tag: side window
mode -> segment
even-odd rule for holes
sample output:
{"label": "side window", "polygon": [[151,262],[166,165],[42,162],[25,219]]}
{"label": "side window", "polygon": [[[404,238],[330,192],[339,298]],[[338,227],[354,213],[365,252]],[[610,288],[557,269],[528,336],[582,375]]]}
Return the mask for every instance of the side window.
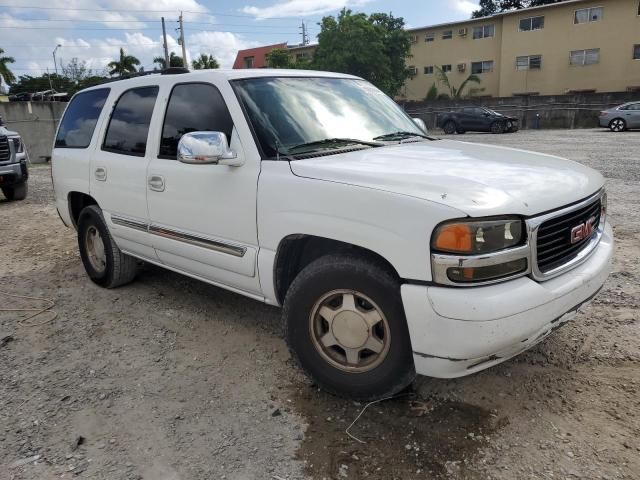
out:
{"label": "side window", "polygon": [[102,149],[111,152],[135,156],[144,156],[146,152],[146,147],[150,123],[159,88],[154,86],[131,89],[125,92],[118,100],[112,113],[105,137]]}
{"label": "side window", "polygon": [[217,88],[210,84],[198,83],[178,84],[172,90],[165,116],[159,154],[160,158],[176,159],[178,143],[183,134],[196,131],[216,131],[224,133],[230,143],[233,126],[233,121],[223,98]]}
{"label": "side window", "polygon": [[55,142],[55,148],[87,148],[91,141],[99,115],[109,94],[110,89],[99,89],[81,93],[75,96],[72,100],[66,111],[59,127]]}

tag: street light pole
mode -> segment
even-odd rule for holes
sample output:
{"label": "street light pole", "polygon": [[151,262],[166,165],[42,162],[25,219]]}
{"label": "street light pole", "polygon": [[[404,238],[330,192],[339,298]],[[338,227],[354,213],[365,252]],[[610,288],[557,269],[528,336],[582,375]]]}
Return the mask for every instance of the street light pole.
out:
{"label": "street light pole", "polygon": [[54,65],[56,76],[58,75],[56,57],[56,53],[57,49],[62,47],[61,43],[60,45],[59,43],[55,48],[53,52],[53,57]]}

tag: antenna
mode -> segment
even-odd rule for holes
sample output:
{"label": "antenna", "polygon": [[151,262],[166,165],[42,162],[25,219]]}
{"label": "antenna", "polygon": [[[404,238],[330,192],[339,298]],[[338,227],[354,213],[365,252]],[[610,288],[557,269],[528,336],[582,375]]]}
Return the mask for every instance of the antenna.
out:
{"label": "antenna", "polygon": [[302,20],[300,29],[301,29],[302,40],[302,44],[300,45],[308,45],[309,43],[309,38],[306,24],[305,24],[304,20]]}

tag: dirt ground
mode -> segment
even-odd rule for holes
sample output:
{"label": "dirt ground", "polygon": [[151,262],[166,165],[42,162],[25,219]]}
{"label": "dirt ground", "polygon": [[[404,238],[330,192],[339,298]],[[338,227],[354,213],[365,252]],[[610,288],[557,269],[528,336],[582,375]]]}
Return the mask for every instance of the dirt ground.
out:
{"label": "dirt ground", "polygon": [[[48,166],[33,167],[28,200],[19,203],[0,202],[0,339],[0,479],[47,479],[62,478],[178,480],[205,479],[525,479],[640,479],[640,133],[613,134],[600,130],[574,131],[528,131],[510,135],[467,134],[457,139],[511,146],[564,156],[600,169],[607,178],[610,212],[617,242],[614,270],[602,293],[576,319],[534,349],[506,363],[470,377],[448,381],[422,378],[400,398],[369,405],[347,435],[345,431],[366,405],[323,394],[294,367],[281,337],[279,310],[156,267],[145,266],[136,282],[123,288],[104,291],[87,280],[78,255],[74,232],[62,226],[54,207]],[[57,318],[50,312],[22,321],[33,312],[5,311],[9,309],[47,307],[44,301],[12,297],[5,294],[50,298]]]}

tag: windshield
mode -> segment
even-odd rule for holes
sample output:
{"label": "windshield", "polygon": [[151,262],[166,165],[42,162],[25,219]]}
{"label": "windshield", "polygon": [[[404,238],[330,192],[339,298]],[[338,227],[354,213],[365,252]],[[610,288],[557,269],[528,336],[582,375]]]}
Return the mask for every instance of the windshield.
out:
{"label": "windshield", "polygon": [[302,145],[311,144],[317,149],[337,148],[358,145],[362,148],[372,148],[371,143],[390,137],[396,139],[398,132],[405,136],[424,136],[424,132],[405,113],[396,103],[375,87],[364,80],[336,78],[282,77],[240,79],[233,83],[239,98],[243,104],[264,154],[268,158],[274,158],[281,154],[289,154],[294,147],[298,151]]}

